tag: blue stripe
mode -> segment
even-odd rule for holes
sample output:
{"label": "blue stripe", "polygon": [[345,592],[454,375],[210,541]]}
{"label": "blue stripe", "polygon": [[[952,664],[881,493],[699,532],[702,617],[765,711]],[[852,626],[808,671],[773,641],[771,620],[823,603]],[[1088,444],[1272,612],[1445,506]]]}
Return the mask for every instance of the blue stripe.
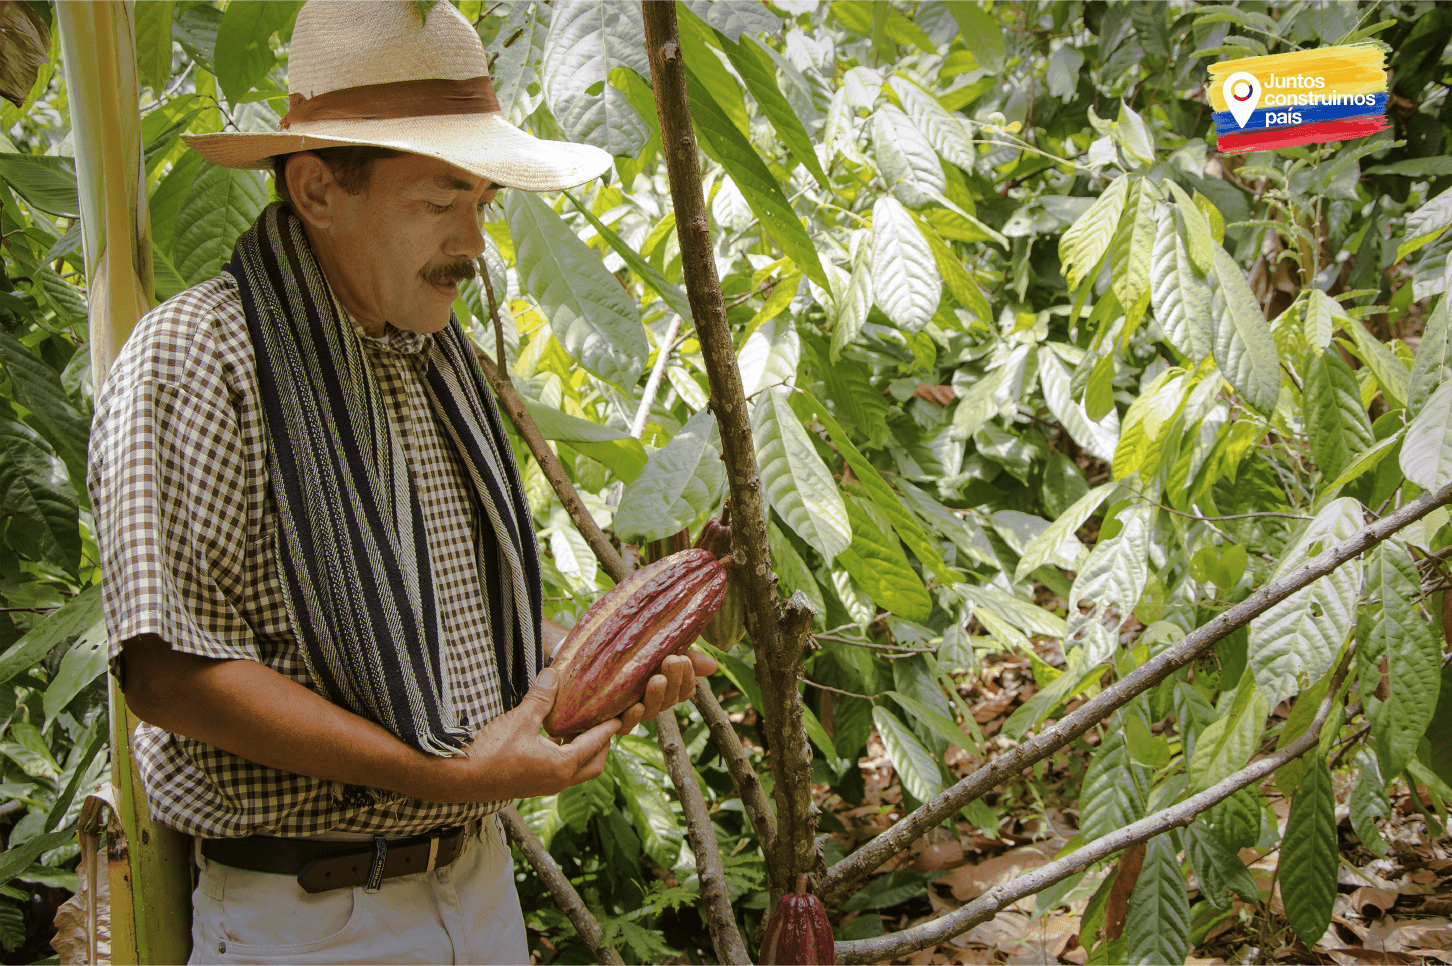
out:
{"label": "blue stripe", "polygon": [[[1314,105],[1259,108],[1252,113],[1245,127],[1241,127],[1229,111],[1214,112],[1217,136],[1297,126],[1307,124],[1348,119],[1358,117],[1381,115],[1385,112],[1387,93],[1372,95],[1374,103],[1370,105]],[[1301,119],[1294,124],[1279,123],[1267,124],[1268,114],[1284,114],[1289,112],[1299,113]]]}

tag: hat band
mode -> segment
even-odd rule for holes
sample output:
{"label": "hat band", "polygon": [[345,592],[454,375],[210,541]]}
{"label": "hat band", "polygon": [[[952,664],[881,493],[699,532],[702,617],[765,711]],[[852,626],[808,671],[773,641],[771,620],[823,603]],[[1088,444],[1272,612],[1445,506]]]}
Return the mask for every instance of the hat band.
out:
{"label": "hat band", "polygon": [[292,124],[329,120],[374,120],[426,116],[493,113],[500,110],[490,78],[484,75],[464,80],[432,79],[402,81],[338,89],[307,98],[297,92],[290,95],[289,111],[280,121],[279,128],[286,131]]}

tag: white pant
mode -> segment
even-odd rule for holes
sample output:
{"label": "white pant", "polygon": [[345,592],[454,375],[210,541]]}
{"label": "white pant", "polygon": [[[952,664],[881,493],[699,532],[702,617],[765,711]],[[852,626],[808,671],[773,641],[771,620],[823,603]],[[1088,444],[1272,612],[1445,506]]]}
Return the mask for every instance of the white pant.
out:
{"label": "white pant", "polygon": [[469,835],[463,854],[445,868],[383,880],[380,891],[369,895],[363,887],[341,888],[315,894],[306,893],[293,877],[238,869],[200,857],[200,879],[193,893],[193,964],[406,964],[528,964],[529,955],[521,909],[514,883],[511,855],[498,819],[492,816],[481,821],[479,833]]}

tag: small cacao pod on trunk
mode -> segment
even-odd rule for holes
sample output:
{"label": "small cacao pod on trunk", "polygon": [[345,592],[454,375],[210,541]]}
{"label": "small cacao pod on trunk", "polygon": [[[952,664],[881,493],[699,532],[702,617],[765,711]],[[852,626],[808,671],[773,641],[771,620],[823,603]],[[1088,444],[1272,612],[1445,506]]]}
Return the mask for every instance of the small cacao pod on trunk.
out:
{"label": "small cacao pod on trunk", "polygon": [[802,875],[798,877],[795,891],[782,897],[771,914],[764,932],[759,962],[763,964],[806,966],[835,963],[834,938],[825,908],[818,897],[807,892],[807,877]]}
{"label": "small cacao pod on trunk", "polygon": [[[728,650],[746,635],[744,604],[736,581],[728,575],[725,597],[719,610],[700,633],[712,646],[722,650]],[[731,550],[731,529],[728,504],[721,517],[707,522],[696,542],[696,547],[708,550],[719,556],[729,555]]]}
{"label": "small cacao pod on trunk", "polygon": [[687,650],[720,606],[726,587],[726,566],[709,551],[690,548],[644,566],[591,606],[563,641],[552,665],[559,676],[557,698],[543,725],[548,733],[557,737],[577,735],[621,713],[643,699],[648,681],[666,657]]}

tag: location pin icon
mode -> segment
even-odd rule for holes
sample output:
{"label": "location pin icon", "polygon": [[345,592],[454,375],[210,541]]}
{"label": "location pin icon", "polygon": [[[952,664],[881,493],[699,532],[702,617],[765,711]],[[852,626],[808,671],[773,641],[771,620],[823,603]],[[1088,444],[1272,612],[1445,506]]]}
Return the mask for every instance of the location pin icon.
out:
{"label": "location pin icon", "polygon": [[1253,74],[1245,71],[1239,71],[1229,76],[1224,83],[1222,92],[1232,114],[1240,127],[1244,129],[1259,101],[1262,91],[1261,84]]}

